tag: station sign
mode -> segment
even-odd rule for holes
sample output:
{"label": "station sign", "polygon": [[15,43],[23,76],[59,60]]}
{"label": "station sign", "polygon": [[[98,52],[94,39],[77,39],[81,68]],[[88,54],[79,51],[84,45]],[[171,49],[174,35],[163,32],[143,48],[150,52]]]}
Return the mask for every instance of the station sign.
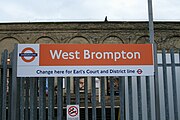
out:
{"label": "station sign", "polygon": [[49,77],[82,76],[149,76],[154,75],[153,49],[153,44],[18,44],[17,69],[17,77]]}

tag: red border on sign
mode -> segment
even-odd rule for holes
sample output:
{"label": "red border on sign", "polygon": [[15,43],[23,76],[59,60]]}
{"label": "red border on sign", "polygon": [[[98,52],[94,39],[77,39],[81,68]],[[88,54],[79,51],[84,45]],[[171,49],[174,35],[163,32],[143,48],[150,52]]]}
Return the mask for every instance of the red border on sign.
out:
{"label": "red border on sign", "polygon": [[[70,108],[69,106],[68,113],[71,117],[74,117],[78,115],[78,108],[75,106],[71,106]],[[70,109],[71,109],[74,108],[76,109],[75,115],[73,115],[70,113]]]}

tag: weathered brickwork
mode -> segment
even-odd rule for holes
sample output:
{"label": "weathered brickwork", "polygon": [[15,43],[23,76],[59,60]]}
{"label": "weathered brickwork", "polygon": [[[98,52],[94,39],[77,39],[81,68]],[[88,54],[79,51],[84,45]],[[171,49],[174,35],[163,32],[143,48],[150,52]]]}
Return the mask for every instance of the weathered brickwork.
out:
{"label": "weathered brickwork", "polygon": [[[122,44],[133,43],[148,43],[149,34],[148,31],[148,22],[50,22],[46,23],[0,23],[0,52],[5,49],[7,49],[10,51],[13,49],[14,43],[61,43],[59,44],[68,43],[76,43],[81,44],[85,43],[89,44],[110,43],[118,43]],[[167,49],[173,48],[177,50],[180,46],[180,22],[154,22],[155,30],[155,40],[158,45],[158,49],[166,48]]]}

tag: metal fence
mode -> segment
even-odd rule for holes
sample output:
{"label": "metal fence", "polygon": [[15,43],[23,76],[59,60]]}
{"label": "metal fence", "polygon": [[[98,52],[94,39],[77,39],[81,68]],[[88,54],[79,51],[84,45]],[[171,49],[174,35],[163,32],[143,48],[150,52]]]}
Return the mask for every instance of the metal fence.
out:
{"label": "metal fence", "polygon": [[[164,48],[158,55],[158,78],[156,82],[153,76],[137,77],[94,77],[80,77],[38,78],[32,78],[28,77],[24,78],[16,78],[16,64],[15,53],[9,55],[7,49],[2,53],[1,62],[0,94],[0,120],[66,120],[66,106],[72,104],[76,104],[80,105],[80,120],[104,120],[108,119],[113,120],[156,120],[158,114],[161,120],[180,120],[180,79],[180,52],[174,52],[172,48],[167,54]],[[82,78],[83,78],[83,87],[82,84]]]}

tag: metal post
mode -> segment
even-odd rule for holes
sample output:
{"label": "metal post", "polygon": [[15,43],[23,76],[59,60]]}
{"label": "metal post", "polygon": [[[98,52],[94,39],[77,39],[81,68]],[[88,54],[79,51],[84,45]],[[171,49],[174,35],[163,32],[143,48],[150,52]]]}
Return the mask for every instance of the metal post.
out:
{"label": "metal post", "polygon": [[17,94],[17,47],[18,49],[17,45],[16,43],[15,48],[13,52],[12,63],[12,95],[11,99],[12,97],[11,102],[11,120],[16,120],[16,108]]}
{"label": "metal post", "polygon": [[129,106],[129,120],[133,120],[133,115],[134,117],[133,112],[133,97],[132,93],[133,95],[132,86],[132,76],[128,76],[128,92]]}
{"label": "metal post", "polygon": [[114,101],[114,78],[110,77],[110,93],[111,107],[111,120],[115,120],[115,114]]}
{"label": "metal post", "polygon": [[152,108],[151,105],[151,97],[150,84],[150,77],[148,76],[146,76],[146,91],[147,97],[146,95],[147,99],[147,115],[148,119],[146,120],[152,120],[151,113],[152,110],[150,109]]}
{"label": "metal post", "polygon": [[48,120],[53,120],[54,118],[54,79],[55,78],[51,77],[49,78],[48,79]]}
{"label": "metal post", "polygon": [[71,94],[70,87],[70,77],[66,77],[66,104],[69,105],[70,105],[71,99],[71,97],[70,92]]}
{"label": "metal post", "polygon": [[20,120],[24,120],[24,78],[21,77],[20,80]]}
{"label": "metal post", "polygon": [[3,56],[2,64],[3,66],[3,72],[2,76],[3,74],[2,80],[2,84],[3,82],[2,87],[3,88],[2,95],[2,118],[0,119],[5,120],[6,118],[6,107],[7,93],[6,94],[7,90],[6,92],[7,88],[7,60],[8,52],[9,51],[5,50]]}
{"label": "metal post", "polygon": [[80,99],[79,86],[79,79],[81,78],[77,77],[74,77],[75,85],[75,93],[76,101],[76,105],[80,104]]}
{"label": "metal post", "polygon": [[142,95],[141,90],[142,92],[141,85],[141,77],[139,76],[137,76],[137,88],[138,102],[138,117],[139,119],[137,120],[142,120],[143,119],[142,110]]}
{"label": "metal post", "polygon": [[156,113],[155,111],[156,115],[156,120],[160,120],[160,107],[159,92],[159,86],[158,75],[158,71],[157,56],[157,48],[155,42],[154,44],[154,67],[155,65],[154,71],[155,75],[154,73],[154,80],[155,94],[155,107]]}
{"label": "metal post", "polygon": [[177,92],[177,88],[176,84],[177,86],[176,81],[176,75],[175,60],[174,53],[174,49],[172,49],[174,48],[170,49],[171,61],[171,66],[172,76],[172,80],[173,94],[174,109],[174,114],[175,120],[179,120],[178,115],[178,105]]}
{"label": "metal post", "polygon": [[36,118],[36,113],[35,113],[36,111],[35,108],[36,110],[35,105],[35,91],[36,93],[35,88],[36,83],[35,82],[35,78],[30,78],[30,120],[36,120],[37,116]]}
{"label": "metal post", "polygon": [[149,29],[150,39],[150,43],[154,43],[154,31],[153,18],[153,13],[152,4],[152,0],[148,0],[148,9],[149,23]]}
{"label": "metal post", "polygon": [[101,85],[101,108],[102,106],[101,110],[101,114],[102,118],[101,116],[102,120],[106,120],[106,114],[105,101],[105,81],[104,77],[101,77],[101,83],[100,81]]}
{"label": "metal post", "polygon": [[40,77],[39,83],[40,81],[39,92],[39,120],[46,120],[46,78],[42,77],[41,79]]}
{"label": "metal post", "polygon": [[156,113],[155,111],[156,115],[156,120],[160,120],[160,108],[159,104],[160,106],[159,95],[159,86],[158,75],[158,71],[157,56],[157,47],[155,42],[154,41],[154,32],[153,17],[153,13],[152,4],[152,0],[148,0],[148,8],[149,24],[149,32],[150,36],[149,40],[150,38],[150,43],[154,44],[153,45],[154,51],[154,63],[155,69],[154,73],[155,71],[154,77],[155,93],[155,105]]}
{"label": "metal post", "polygon": [[[12,98],[11,100],[12,92],[12,69],[9,69],[9,87],[8,85],[9,89],[8,100],[8,120],[12,119],[11,118],[11,102]],[[10,62],[11,67],[12,65],[12,63]],[[12,56],[12,53],[9,55]],[[12,58],[11,56],[10,58]]]}
{"label": "metal post", "polygon": [[17,95],[16,99],[17,97],[16,104],[16,119],[19,120],[20,120],[19,116],[20,118],[20,77],[18,77],[17,80],[17,87],[18,85],[17,90]]}
{"label": "metal post", "polygon": [[96,120],[96,92],[95,81],[95,77],[92,77],[92,120]]}
{"label": "metal post", "polygon": [[167,120],[171,119],[169,117],[169,107],[168,92],[168,85],[167,76],[167,72],[166,57],[166,52],[164,48],[162,51],[162,58],[163,70],[163,74],[164,88],[164,94],[165,108],[165,116],[166,120]]}
{"label": "metal post", "polygon": [[63,118],[63,79],[65,78],[61,77],[58,77],[57,93],[57,108],[58,106],[57,115],[57,120],[62,120]]}
{"label": "metal post", "polygon": [[119,80],[120,85],[119,83],[119,89],[120,103],[120,120],[125,120],[125,77],[123,76],[121,77],[119,77],[120,82]]}
{"label": "metal post", "polygon": [[[88,120],[88,80],[86,76],[84,80],[84,90],[85,90],[85,120]],[[91,98],[90,99],[91,99]],[[91,100],[90,100],[91,101]]]}
{"label": "metal post", "polygon": [[29,120],[30,113],[28,112],[30,111],[29,108],[29,99],[30,93],[29,95],[30,83],[30,78],[26,78],[26,82],[25,86],[26,84],[25,88],[26,92],[25,90],[25,120]]}

